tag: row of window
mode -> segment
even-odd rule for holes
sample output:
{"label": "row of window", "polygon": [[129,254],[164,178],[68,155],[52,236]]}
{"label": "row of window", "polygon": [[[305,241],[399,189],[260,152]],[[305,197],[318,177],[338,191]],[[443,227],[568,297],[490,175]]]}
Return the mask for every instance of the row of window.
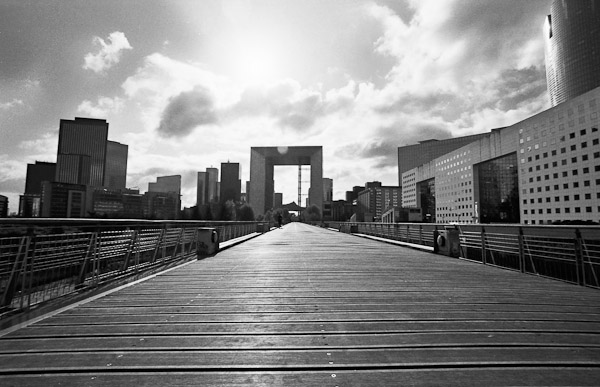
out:
{"label": "row of window", "polygon": [[[563,213],[568,214],[572,213],[571,208],[568,207],[564,208],[554,208],[553,212],[552,208],[540,209],[537,210],[537,214],[550,214],[552,213],[559,214]],[[593,213],[593,207],[589,206],[584,207],[586,208],[578,207],[573,207],[573,213],[582,213],[582,209],[587,213]],[[533,209],[528,213],[532,215],[536,214],[536,209]],[[529,210],[525,209],[523,214],[527,215]],[[600,212],[600,207],[599,205],[596,212]]]}
{"label": "row of window", "polygon": [[[572,195],[574,201],[578,201],[581,200],[581,193]],[[584,200],[592,200],[592,194],[590,193],[584,193]],[[563,201],[570,201],[571,195],[563,195]],[[561,197],[559,196],[554,196],[554,202],[561,202]],[[550,197],[546,197],[544,202],[550,203],[552,198]],[[534,204],[536,201],[536,199],[532,198],[529,200],[529,204]],[[523,204],[526,205],[528,204],[528,200],[523,198]],[[542,203],[543,201],[541,197],[537,199],[537,203]],[[600,199],[600,191],[596,195],[596,199]]]}

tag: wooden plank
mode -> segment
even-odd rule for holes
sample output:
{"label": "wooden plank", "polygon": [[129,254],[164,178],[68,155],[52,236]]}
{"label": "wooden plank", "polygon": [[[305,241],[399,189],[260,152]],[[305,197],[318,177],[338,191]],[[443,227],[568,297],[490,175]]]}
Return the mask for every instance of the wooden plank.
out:
{"label": "wooden plank", "polygon": [[117,351],[142,350],[196,350],[207,349],[214,350],[237,349],[311,349],[327,347],[331,349],[372,348],[406,348],[500,346],[592,347],[600,348],[600,334],[508,332],[458,332],[446,331],[442,332],[374,334],[370,333],[356,334],[337,334],[316,332],[302,335],[282,333],[278,335],[268,334],[255,334],[237,335],[219,334],[186,336],[182,335],[154,336],[116,336],[93,337],[87,336],[79,337],[71,335],[63,337],[32,338],[27,340],[17,338],[3,340],[0,353],[66,352],[99,351],[109,348]]}
{"label": "wooden plank", "polygon": [[165,370],[192,369],[221,370],[234,369],[251,371],[258,368],[279,369],[327,369],[344,368],[348,369],[365,368],[434,368],[458,366],[466,367],[503,365],[501,366],[573,366],[577,365],[600,367],[600,348],[576,347],[561,348],[545,347],[477,347],[471,348],[349,349],[342,350],[330,349],[308,349],[299,351],[283,350],[203,350],[143,351],[61,352],[14,354],[0,354],[1,373],[63,372],[75,370],[89,372],[109,369],[122,371],[133,370]]}
{"label": "wooden plank", "polygon": [[551,367],[491,368],[477,368],[398,370],[372,370],[286,371],[244,372],[238,371],[216,372],[181,371],[177,372],[99,372],[75,374],[69,373],[25,375],[19,376],[0,376],[0,386],[19,386],[42,387],[63,385],[108,387],[121,386],[134,386],[161,387],[170,385],[187,386],[221,385],[225,386],[285,386],[289,387],[318,386],[401,386],[405,385],[416,386],[453,385],[467,387],[496,386],[574,386],[597,386],[597,382],[600,378],[600,370],[596,368],[584,367],[571,368],[567,367]]}
{"label": "wooden plank", "polygon": [[224,322],[185,324],[163,323],[121,324],[117,323],[88,325],[63,325],[49,326],[36,324],[11,333],[4,338],[20,337],[24,338],[33,337],[50,337],[128,335],[160,335],[237,334],[289,334],[293,333],[310,334],[319,334],[323,332],[342,334],[374,333],[378,334],[393,333],[444,332],[523,332],[542,333],[546,332],[555,333],[588,333],[597,334],[600,330],[600,324],[591,322],[539,321],[402,321],[395,322],[385,321],[366,321],[360,322],[280,322],[258,323],[238,323]]}

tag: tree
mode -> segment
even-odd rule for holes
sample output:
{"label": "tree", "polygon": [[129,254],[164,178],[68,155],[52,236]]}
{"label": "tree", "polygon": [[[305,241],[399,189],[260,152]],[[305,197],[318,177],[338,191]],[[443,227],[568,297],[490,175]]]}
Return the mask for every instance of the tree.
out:
{"label": "tree", "polygon": [[247,204],[242,204],[237,210],[237,220],[242,221],[254,221],[255,217],[254,212],[251,206]]}
{"label": "tree", "polygon": [[237,217],[236,208],[235,204],[233,200],[229,200],[222,204],[221,219],[221,220],[228,221],[235,221]]}
{"label": "tree", "polygon": [[303,213],[303,215],[304,221],[311,222],[316,222],[321,220],[321,212],[318,206],[317,206],[313,204],[305,209]]}

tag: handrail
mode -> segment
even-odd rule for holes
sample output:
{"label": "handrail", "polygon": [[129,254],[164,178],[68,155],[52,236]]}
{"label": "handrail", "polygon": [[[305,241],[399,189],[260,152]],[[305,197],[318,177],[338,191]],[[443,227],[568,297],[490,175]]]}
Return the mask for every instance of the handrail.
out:
{"label": "handrail", "polygon": [[405,223],[331,222],[328,226],[347,233],[358,233],[431,247],[437,252],[436,237],[438,233],[449,228],[458,230],[458,247],[460,258],[516,271],[560,280],[589,287],[600,289],[600,226],[576,225],[546,225],[488,224],[457,224],[453,225],[428,223]]}
{"label": "handrail", "polygon": [[0,220],[0,313],[20,311],[50,300],[70,294],[84,291],[112,281],[154,270],[158,270],[175,263],[196,258],[199,241],[200,230],[208,228],[216,229],[219,236],[219,243],[253,233],[266,231],[261,222],[121,220],[93,219],[32,219],[10,218]]}

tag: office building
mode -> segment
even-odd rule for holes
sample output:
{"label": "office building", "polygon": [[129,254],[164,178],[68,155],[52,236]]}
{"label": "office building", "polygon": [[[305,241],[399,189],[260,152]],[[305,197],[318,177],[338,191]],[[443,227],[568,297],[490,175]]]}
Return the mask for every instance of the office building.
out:
{"label": "office building", "polygon": [[181,192],[181,175],[172,175],[170,176],[165,176],[157,177],[156,182],[150,182],[148,185],[148,192],[175,193],[179,195]]}
{"label": "office building", "polygon": [[544,29],[546,48],[546,70],[548,89],[551,103],[553,107],[600,86],[600,32],[600,5],[597,0],[553,0],[551,6],[551,14],[547,16]]}
{"label": "office building", "polygon": [[45,181],[54,181],[56,172],[56,163],[36,161],[35,164],[28,164],[27,168],[25,190],[24,194],[20,196],[18,213],[20,217],[37,217],[41,216],[41,204],[42,182]]}
{"label": "office building", "polygon": [[149,182],[148,191],[144,196],[144,217],[150,219],[179,219],[180,215],[181,207],[180,192],[181,194],[181,175],[166,176],[158,177],[156,182]]}
{"label": "office building", "polygon": [[441,140],[432,139],[421,141],[418,144],[399,147],[398,150],[399,183],[402,188],[402,174],[407,171],[449,152],[468,144],[484,135],[482,134],[461,137]]}
{"label": "office building", "polygon": [[365,184],[365,189],[358,194],[358,211],[365,215],[365,221],[374,220],[381,220],[383,214],[388,208],[400,206],[402,197],[402,191],[400,187],[388,186],[382,186],[381,182],[374,181],[376,182],[369,182]]}
{"label": "office building", "polygon": [[206,172],[198,172],[197,175],[197,198],[196,205],[199,206],[206,204]]}
{"label": "office building", "polygon": [[273,204],[273,209],[283,208],[283,194],[281,193],[274,193]]}
{"label": "office building", "polygon": [[219,196],[222,203],[231,200],[235,202],[240,202],[241,190],[241,173],[240,164],[227,162],[228,163],[221,163],[221,171],[220,192]]}
{"label": "office building", "polygon": [[96,187],[100,187],[104,185],[107,146],[108,124],[105,120],[76,117],[74,120],[60,120],[57,162],[55,181],[63,183],[90,185]]}
{"label": "office building", "polygon": [[125,190],[126,188],[127,165],[128,157],[128,145],[127,145],[112,141],[107,141],[106,156],[106,161],[104,179],[104,186],[111,190]]}
{"label": "office building", "polygon": [[56,177],[54,181],[71,184],[91,185],[91,162],[92,158],[88,155],[72,154],[57,154],[57,162]]}
{"label": "office building", "polygon": [[62,218],[81,218],[86,216],[86,196],[87,190],[85,185],[63,183],[57,182],[52,182],[44,181],[42,184],[41,217]]}
{"label": "office building", "polygon": [[218,180],[219,172],[217,168],[211,168],[206,168],[206,197],[205,195],[206,200],[206,204],[218,201],[218,194],[219,196],[218,187]]}
{"label": "office building", "polygon": [[333,179],[327,178],[323,178],[323,200],[326,202],[332,202],[333,200]]}
{"label": "office building", "polygon": [[442,223],[505,223],[548,224],[565,221],[589,221],[600,222],[600,87],[506,128],[492,130],[477,140],[403,173],[402,207],[424,208],[425,186],[433,193],[435,205],[434,221]]}
{"label": "office building", "polygon": [[8,197],[4,196],[5,195],[0,195],[0,218],[6,218],[8,215],[8,203],[9,205]]}

